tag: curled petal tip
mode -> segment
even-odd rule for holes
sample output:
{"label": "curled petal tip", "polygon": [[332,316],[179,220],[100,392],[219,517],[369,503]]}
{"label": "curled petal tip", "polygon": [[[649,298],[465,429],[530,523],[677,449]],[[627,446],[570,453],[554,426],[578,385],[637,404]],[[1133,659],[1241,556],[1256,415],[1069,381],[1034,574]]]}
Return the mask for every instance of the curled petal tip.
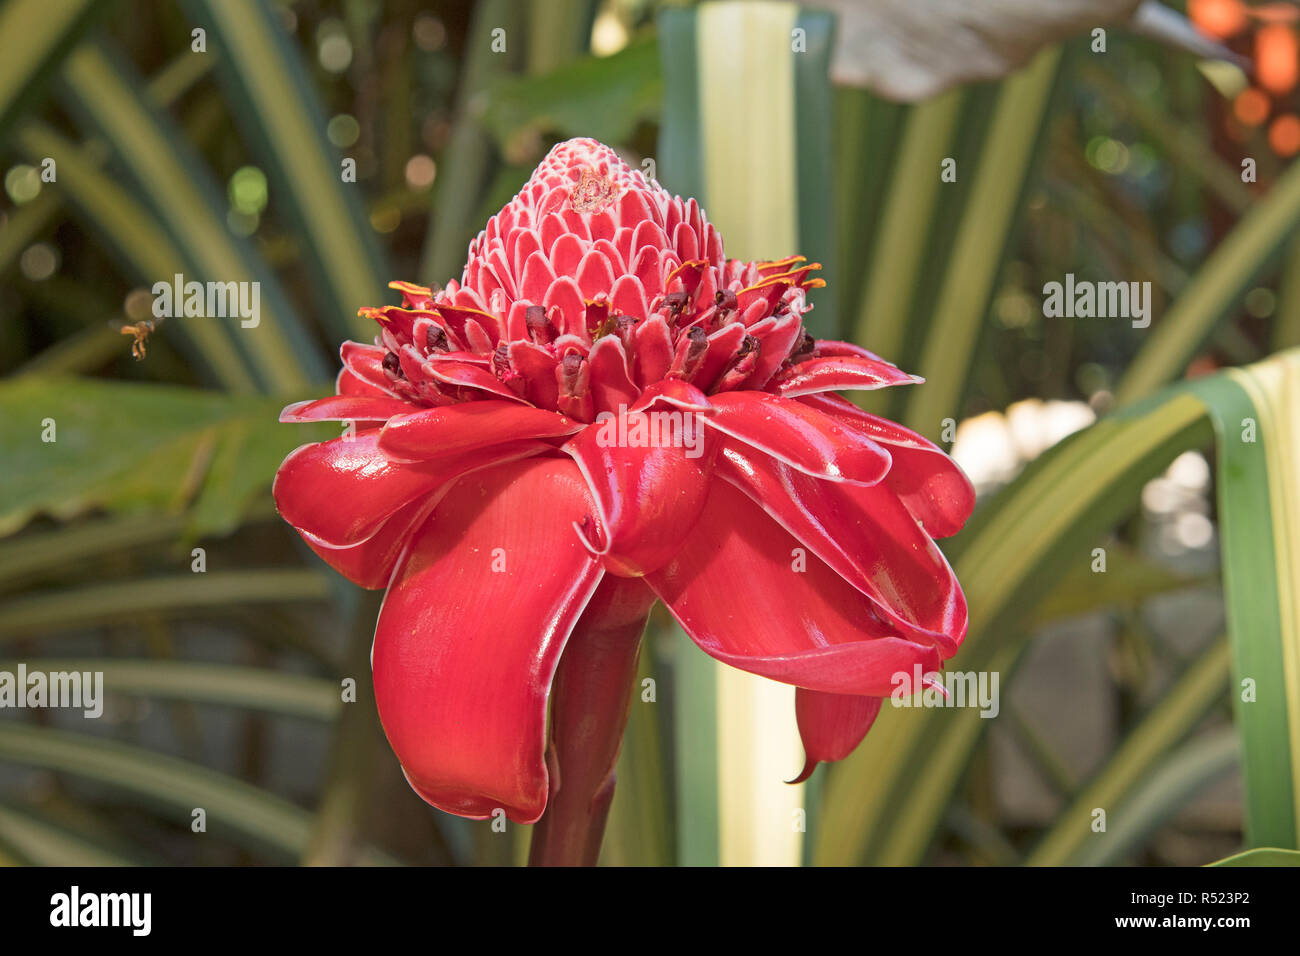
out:
{"label": "curled petal tip", "polygon": [[923,687],[932,687],[940,692],[946,700],[951,696],[944,683],[937,676],[925,675],[922,680]]}
{"label": "curled petal tip", "polygon": [[820,761],[807,756],[804,768],[797,777],[785,782],[789,785],[794,785],[802,783],[810,778],[820,762]]}

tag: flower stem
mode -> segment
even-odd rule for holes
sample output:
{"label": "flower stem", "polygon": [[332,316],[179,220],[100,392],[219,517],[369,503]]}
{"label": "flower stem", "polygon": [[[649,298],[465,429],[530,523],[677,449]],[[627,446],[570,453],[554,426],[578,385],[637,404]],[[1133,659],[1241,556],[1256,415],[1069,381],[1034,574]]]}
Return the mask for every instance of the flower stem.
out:
{"label": "flower stem", "polygon": [[568,639],[552,684],[551,729],[547,756],[551,787],[546,812],[533,829],[529,866],[593,866],[597,860],[615,785],[614,769],[629,711],[631,694],[635,681],[640,640],[653,596],[640,580],[609,576],[602,583]]}

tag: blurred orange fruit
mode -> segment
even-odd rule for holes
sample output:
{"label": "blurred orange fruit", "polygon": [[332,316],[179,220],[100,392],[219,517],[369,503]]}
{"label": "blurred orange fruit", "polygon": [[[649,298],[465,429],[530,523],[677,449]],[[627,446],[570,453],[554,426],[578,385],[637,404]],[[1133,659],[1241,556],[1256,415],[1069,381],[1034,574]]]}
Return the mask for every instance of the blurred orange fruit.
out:
{"label": "blurred orange fruit", "polygon": [[1280,157],[1290,157],[1300,151],[1300,118],[1293,114],[1286,114],[1276,118],[1270,126],[1268,133],[1269,144],[1274,153]]}
{"label": "blurred orange fruit", "polygon": [[1256,74],[1260,84],[1274,94],[1285,94],[1295,87],[1300,76],[1300,42],[1290,26],[1276,23],[1264,26],[1258,32],[1255,39],[1255,56]]}

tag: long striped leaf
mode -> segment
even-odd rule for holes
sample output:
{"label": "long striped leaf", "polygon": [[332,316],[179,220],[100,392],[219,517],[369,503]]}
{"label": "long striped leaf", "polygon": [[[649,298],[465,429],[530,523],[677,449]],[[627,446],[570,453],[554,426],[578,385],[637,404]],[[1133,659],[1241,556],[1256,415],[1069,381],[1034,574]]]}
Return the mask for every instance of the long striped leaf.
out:
{"label": "long striped leaf", "polygon": [[[162,112],[152,107],[128,65],[87,44],[70,55],[63,71],[74,110],[84,115],[112,147],[115,155],[135,180],[138,191],[157,214],[198,274],[186,275],[186,280],[251,283],[259,287],[260,313],[255,326],[244,327],[242,316],[198,318],[189,321],[229,322],[235,340],[267,391],[298,392],[327,377],[322,355],[301,324],[275,277],[246,242],[233,236],[226,225],[219,188],[206,171],[201,160]],[[153,281],[172,282],[173,274],[153,276]]]}
{"label": "long striped leaf", "polygon": [[1299,849],[1300,817],[1300,351],[1291,350],[1267,361],[1194,383],[1191,390],[1207,403],[1218,437],[1218,488],[1224,579],[1234,663],[1233,702],[1241,738],[1246,808],[1246,845]]}
{"label": "long striped leaf", "polygon": [[1264,197],[1240,220],[1204,262],[1165,315],[1152,324],[1149,338],[1127,369],[1116,390],[1116,400],[1123,403],[1143,397],[1179,375],[1220,320],[1227,316],[1258,274],[1279,254],[1300,223],[1300,163],[1293,163]]}
{"label": "long striped leaf", "polygon": [[[1039,596],[1072,567],[1089,559],[1089,548],[1135,506],[1140,488],[1181,451],[1207,443],[1211,434],[1201,402],[1187,394],[1171,394],[1110,418],[1061,443],[1034,463],[994,501],[979,512],[957,540],[954,564],[971,608],[970,629],[964,645],[950,665],[956,670],[1008,672],[1024,644],[1024,626]],[[816,859],[819,864],[884,863],[918,863],[929,845],[986,723],[973,708],[901,710],[885,707],[865,743],[829,775]]]}
{"label": "long striped leaf", "polygon": [[[281,854],[296,858],[307,845],[313,819],[307,811],[283,799],[240,780],[184,760],[104,738],[41,728],[8,721],[0,723],[0,759],[88,778],[140,796],[188,825],[193,810],[200,807],[206,812],[209,836],[267,847]],[[371,848],[361,856],[364,863],[385,865],[396,861]]]}
{"label": "long striped leaf", "polygon": [[341,159],[326,137],[323,109],[298,52],[286,36],[274,7],[254,0],[188,0],[184,5],[192,21],[215,33],[221,56],[218,71],[234,116],[261,157],[277,196],[285,196],[284,210],[295,223],[306,247],[317,287],[325,293],[326,325],[333,335],[369,341],[374,329],[356,315],[357,309],[383,301],[386,267],[373,231],[363,212],[358,184],[342,182]]}
{"label": "long striped leaf", "polygon": [[[89,659],[59,658],[23,658],[28,673],[58,671],[103,674],[103,689],[110,694],[122,694],[227,706],[328,722],[336,719],[342,706],[339,686],[325,679],[259,668],[157,659]],[[0,661],[0,672],[14,673],[19,661]]]}
{"label": "long striped leaf", "polygon": [[0,623],[0,643],[25,639],[40,633],[80,627],[90,627],[143,614],[171,614],[202,609],[207,615],[261,603],[322,602],[331,597],[333,581],[320,572],[302,569],[266,568],[246,571],[223,571],[139,579],[29,595],[3,602]]}
{"label": "long striped leaf", "polygon": [[[835,231],[830,219],[831,96],[828,76],[832,20],[823,13],[803,12],[794,4],[722,2],[687,10],[666,10],[659,20],[665,83],[665,113],[661,135],[659,176],[671,191],[698,199],[723,236],[729,256],[748,259],[779,258],[799,251],[833,267]],[[689,736],[679,736],[678,767],[679,863],[796,863],[801,859],[801,829],[797,824],[805,789],[780,783],[797,773],[800,751],[794,724],[791,689],[716,665],[686,646],[678,661],[676,725]],[[814,296],[813,330],[823,335],[835,329],[834,302],[821,290]]]}
{"label": "long striped leaf", "polygon": [[7,847],[18,855],[25,863],[41,866],[131,866],[138,862],[94,842],[76,833],[12,806],[0,803],[0,847]]}
{"label": "long striped leaf", "polygon": [[[45,157],[53,158],[59,171],[58,187],[135,277],[150,283],[189,270],[189,265],[160,224],[143,205],[121,191],[113,179],[99,169],[99,160],[43,124],[27,123],[17,133],[18,146],[29,159],[38,163]],[[187,350],[201,366],[211,369],[211,380],[236,393],[255,390],[253,375],[233,343],[229,330],[214,322],[164,322],[162,334],[180,337],[182,343],[193,343]]]}
{"label": "long striped leaf", "polygon": [[904,421],[913,429],[935,438],[940,433],[943,419],[958,417],[980,332],[1023,195],[1045,115],[1058,74],[1061,51],[1055,47],[1039,54],[1028,68],[1002,84],[985,139],[986,145],[972,174],[971,197],[964,207],[933,309],[933,315],[915,371],[926,379],[925,385],[910,392]]}
{"label": "long striped leaf", "polygon": [[0,140],[5,139],[13,123],[40,93],[61,59],[73,46],[93,15],[97,5],[101,10],[107,5],[89,0],[8,0],[0,9],[0,36],[6,37],[5,55],[0,58]]}
{"label": "long striped leaf", "polygon": [[[1229,674],[1230,653],[1226,641],[1219,640],[1199,657],[1130,734],[1088,785],[1071,801],[1025,862],[1031,865],[1056,865],[1111,862],[1121,858],[1133,846],[1134,832],[1142,829],[1135,821],[1141,802],[1134,795],[1150,779],[1151,769],[1191,732],[1210,707],[1222,699]],[[1102,833],[1092,830],[1094,811],[1099,808],[1106,812],[1107,828]],[[1196,741],[1197,749],[1203,749],[1203,742]]]}
{"label": "long striped leaf", "polygon": [[[465,259],[467,245],[482,226],[476,219],[481,195],[492,179],[493,153],[489,137],[474,112],[475,106],[495,79],[507,74],[519,58],[519,51],[509,45],[509,36],[518,36],[519,5],[511,0],[484,0],[475,7],[468,37],[457,102],[457,118],[451,138],[440,159],[438,179],[434,191],[434,206],[425,240],[420,269],[421,282],[443,284],[450,278],[459,278]],[[506,30],[507,48],[501,54],[492,50],[493,30]]]}

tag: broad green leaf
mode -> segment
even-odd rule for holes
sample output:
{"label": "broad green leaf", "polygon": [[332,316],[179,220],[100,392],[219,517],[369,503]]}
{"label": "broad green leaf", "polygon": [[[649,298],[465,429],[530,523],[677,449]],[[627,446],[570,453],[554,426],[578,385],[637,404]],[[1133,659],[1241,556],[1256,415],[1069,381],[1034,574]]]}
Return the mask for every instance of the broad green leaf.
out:
{"label": "broad green leaf", "polygon": [[849,338],[860,311],[859,305],[865,288],[866,264],[872,261],[878,245],[892,240],[878,227],[886,203],[891,195],[888,184],[901,132],[910,110],[902,105],[881,100],[863,90],[837,86],[834,90],[834,121],[833,195],[838,205],[836,220],[838,267],[836,271],[841,308],[835,322],[836,338]]}
{"label": "broad green leaf", "polygon": [[96,507],[127,511],[179,511],[194,504],[192,531],[197,534],[229,532],[260,494],[265,493],[283,456],[308,439],[324,437],[325,429],[278,424],[282,399],[205,392],[183,388],[86,380],[21,378],[0,383],[0,445],[6,449],[6,467],[0,482],[0,535],[14,532],[40,511],[63,519]]}
{"label": "broad green leaf", "polygon": [[925,257],[932,251],[926,244],[931,235],[931,222],[950,185],[940,180],[941,161],[950,155],[963,101],[962,91],[952,90],[910,110],[904,124],[896,161],[878,224],[882,239],[874,244],[872,259],[865,265],[864,293],[854,321],[852,341],[868,344],[872,350],[895,361],[902,361],[906,332]]}
{"label": "broad green leaf", "polygon": [[1157,595],[1195,587],[1217,585],[1217,576],[1191,576],[1175,573],[1118,543],[1106,547],[1106,574],[1097,574],[1087,565],[1073,566],[1039,604],[1033,616],[1034,628],[1047,622],[1117,606],[1135,606]]}
{"label": "broad green leaf", "polygon": [[638,124],[658,117],[662,86],[655,37],[649,36],[633,40],[626,48],[608,57],[588,56],[563,65],[542,76],[502,77],[490,88],[482,121],[507,155],[520,152],[520,146],[546,133],[557,133],[561,139],[585,135],[607,143],[620,143],[630,139]]}

